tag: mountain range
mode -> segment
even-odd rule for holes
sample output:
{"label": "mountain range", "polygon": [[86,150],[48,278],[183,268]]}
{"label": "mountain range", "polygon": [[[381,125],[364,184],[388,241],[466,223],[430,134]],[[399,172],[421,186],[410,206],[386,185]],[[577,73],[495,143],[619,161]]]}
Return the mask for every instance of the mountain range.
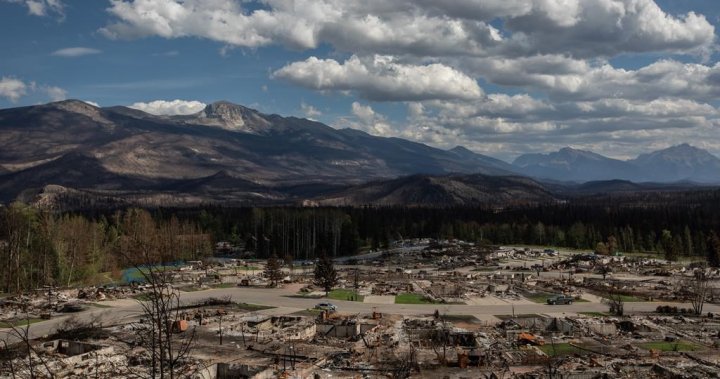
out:
{"label": "mountain range", "polygon": [[670,183],[683,181],[707,184],[715,184],[720,183],[720,159],[705,150],[697,148],[685,143],[650,153],[641,155],[634,159],[628,160],[621,160],[609,158],[592,152],[574,149],[567,147],[555,152],[544,154],[527,154],[519,156],[513,163],[518,173],[540,179],[548,179],[562,181],[581,182],[611,180],[627,180],[637,182],[647,182]]}
{"label": "mountain range", "polygon": [[[461,146],[445,150],[398,138],[377,137],[355,129],[335,129],[321,123],[305,119],[268,114],[227,102],[212,103],[196,114],[179,116],[157,116],[126,107],[97,107],[81,101],[69,100],[41,105],[0,110],[0,203],[18,199],[51,204],[58,201],[80,203],[192,205],[207,202],[229,202],[241,204],[295,204],[304,200],[321,205],[381,204],[386,205],[454,205],[556,201],[557,193],[578,188],[576,182],[618,179],[632,181],[720,183],[720,159],[703,150],[684,144],[624,161],[613,159],[589,152],[565,148],[555,153],[523,155],[510,164],[501,160],[475,153]],[[603,183],[602,188],[616,188],[615,184]]]}

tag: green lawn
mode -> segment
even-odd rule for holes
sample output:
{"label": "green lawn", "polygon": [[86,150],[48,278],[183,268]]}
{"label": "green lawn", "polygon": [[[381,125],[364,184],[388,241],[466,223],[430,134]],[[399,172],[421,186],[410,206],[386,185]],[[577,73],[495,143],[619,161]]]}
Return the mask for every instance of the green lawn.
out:
{"label": "green lawn", "polygon": [[45,320],[38,318],[31,318],[29,319],[21,319],[9,321],[0,321],[0,328],[20,327],[24,327],[30,324],[40,322]]}
{"label": "green lawn", "polygon": [[98,308],[111,308],[112,306],[106,304],[100,303],[89,303],[89,305]]}
{"label": "green lawn", "polygon": [[272,309],[276,307],[255,304],[241,303],[233,303],[232,307],[235,309],[243,310],[248,311],[257,311],[261,310]]}
{"label": "green lawn", "polygon": [[418,294],[410,293],[405,293],[395,296],[395,304],[434,304],[436,303],[422,295]]}
{"label": "green lawn", "polygon": [[546,344],[542,346],[539,346],[539,349],[549,356],[553,356],[568,355],[576,353],[582,351],[574,347],[568,343],[555,343],[554,345],[546,341]]}
{"label": "green lawn", "polygon": [[292,315],[302,316],[315,317],[319,315],[322,311],[318,309],[310,308],[309,309],[303,310],[296,312],[292,313]]}
{"label": "green lawn", "polygon": [[335,300],[354,301],[363,302],[364,296],[357,294],[354,290],[344,289],[335,289],[328,294],[328,298]]}
{"label": "green lawn", "polygon": [[694,351],[699,350],[698,346],[692,343],[687,341],[680,340],[675,342],[669,342],[663,341],[643,343],[638,345],[638,347],[648,350],[653,349],[665,352],[682,351]]}

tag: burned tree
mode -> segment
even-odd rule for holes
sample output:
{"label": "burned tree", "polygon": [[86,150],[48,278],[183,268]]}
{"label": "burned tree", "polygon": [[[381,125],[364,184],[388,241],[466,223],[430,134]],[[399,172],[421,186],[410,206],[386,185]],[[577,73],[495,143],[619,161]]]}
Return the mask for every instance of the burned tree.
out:
{"label": "burned tree", "polygon": [[[38,350],[33,342],[30,331],[30,319],[27,313],[24,322],[25,326],[17,326],[11,325],[10,330],[7,334],[11,344],[9,345],[7,340],[2,340],[4,349],[0,350],[3,360],[7,359],[9,368],[13,378],[28,378],[32,379],[41,378],[49,378],[54,379],[56,376],[43,357],[44,351]],[[15,358],[22,358],[14,362]]]}
{"label": "burned tree", "polygon": [[436,311],[437,314],[439,319],[439,323],[438,327],[432,330],[429,336],[430,343],[434,353],[435,353],[439,363],[442,365],[447,365],[447,354],[448,346],[450,342],[449,338],[451,329],[446,321],[445,314],[441,315]]}
{"label": "burned tree", "polygon": [[598,270],[598,273],[603,276],[603,280],[605,280],[608,274],[612,273],[612,269],[607,265],[601,265]]}
{"label": "burned tree", "polygon": [[617,289],[611,288],[607,293],[603,301],[609,308],[610,313],[616,316],[624,316],[624,306],[625,298]]}
{"label": "burned tree", "polygon": [[698,316],[702,314],[703,308],[710,291],[710,281],[704,270],[696,270],[694,273],[692,278],[686,280],[686,288],[689,293],[689,298],[693,309],[693,313]]}
{"label": "burned tree", "polygon": [[170,260],[174,243],[174,232],[166,225],[157,225],[148,212],[140,210],[130,210],[126,214],[122,224],[125,234],[120,244],[120,255],[128,265],[135,268],[147,286],[147,292],[140,302],[143,313],[143,322],[139,326],[140,343],[148,350],[150,358],[148,377],[174,379],[187,369],[186,361],[195,340],[195,330],[175,334],[181,329],[180,300],[179,291],[171,286],[170,271],[163,265]]}

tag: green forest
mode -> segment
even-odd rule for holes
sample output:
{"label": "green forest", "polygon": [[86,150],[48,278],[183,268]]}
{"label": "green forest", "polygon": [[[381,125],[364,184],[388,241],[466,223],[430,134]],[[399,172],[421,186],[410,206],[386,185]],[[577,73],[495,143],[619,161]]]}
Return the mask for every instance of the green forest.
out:
{"label": "green forest", "polygon": [[260,259],[274,255],[287,259],[306,260],[325,255],[332,257],[352,255],[364,250],[388,247],[392,241],[420,237],[443,239],[458,239],[490,245],[520,244],[550,246],[592,250],[607,254],[617,252],[644,252],[671,260],[687,257],[706,259],[712,267],[720,264],[720,244],[716,233],[720,232],[720,203],[715,192],[679,201],[675,196],[666,201],[655,201],[639,206],[637,201],[616,201],[609,199],[500,209],[490,208],[410,208],[404,207],[312,208],[283,207],[265,208],[230,208],[226,207],[136,209],[57,213],[44,211],[19,203],[0,208],[0,258],[4,264],[0,268],[0,289],[4,292],[16,292],[48,285],[63,286],[84,283],[105,283],[118,279],[122,269],[145,264],[156,264],[197,259],[213,254],[214,242],[225,241],[244,246]]}

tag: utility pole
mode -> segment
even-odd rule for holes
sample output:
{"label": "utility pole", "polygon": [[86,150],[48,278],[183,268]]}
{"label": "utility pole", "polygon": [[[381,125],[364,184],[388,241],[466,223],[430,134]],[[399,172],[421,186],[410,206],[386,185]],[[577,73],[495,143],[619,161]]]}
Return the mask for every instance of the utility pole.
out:
{"label": "utility pole", "polygon": [[219,341],[221,346],[223,343],[223,335],[222,322],[223,314],[224,310],[221,310],[219,317]]}

